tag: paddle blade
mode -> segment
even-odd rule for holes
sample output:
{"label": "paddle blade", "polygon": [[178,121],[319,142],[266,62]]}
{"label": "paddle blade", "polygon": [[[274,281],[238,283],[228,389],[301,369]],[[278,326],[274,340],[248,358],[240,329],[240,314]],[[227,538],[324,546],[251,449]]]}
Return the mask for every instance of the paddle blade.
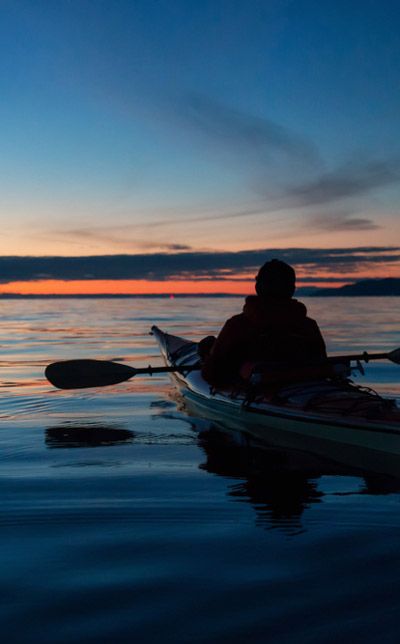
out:
{"label": "paddle blade", "polygon": [[45,371],[45,375],[51,384],[60,389],[69,389],[106,386],[116,384],[127,380],[137,373],[135,369],[129,366],[109,361],[82,359],[55,362],[48,366]]}
{"label": "paddle blade", "polygon": [[400,364],[400,348],[394,350],[389,353],[388,354],[388,359],[397,364]]}

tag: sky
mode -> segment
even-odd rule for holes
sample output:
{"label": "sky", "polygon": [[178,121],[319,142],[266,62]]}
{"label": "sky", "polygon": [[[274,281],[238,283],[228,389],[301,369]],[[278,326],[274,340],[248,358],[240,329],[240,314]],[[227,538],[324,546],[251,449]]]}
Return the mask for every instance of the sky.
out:
{"label": "sky", "polygon": [[1,123],[0,192],[0,293],[99,292],[251,292],[256,267],[274,256],[294,262],[301,285],[338,285],[366,277],[400,277],[400,41],[398,37],[398,1],[382,0],[136,0],[3,0],[0,7],[0,112]]}

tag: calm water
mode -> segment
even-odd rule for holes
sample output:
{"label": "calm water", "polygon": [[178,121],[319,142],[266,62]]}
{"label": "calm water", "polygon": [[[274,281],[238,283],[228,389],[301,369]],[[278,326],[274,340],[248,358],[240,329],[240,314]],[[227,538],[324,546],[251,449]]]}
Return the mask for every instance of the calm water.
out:
{"label": "calm water", "polygon": [[[400,483],[287,453],[257,452],[227,443],[207,422],[186,416],[167,377],[140,378],[109,388],[64,392],[53,390],[42,377],[45,364],[58,359],[88,357],[121,360],[136,366],[161,364],[155,342],[148,332],[152,323],[195,340],[218,329],[221,321],[241,307],[241,299],[177,299],[0,301],[1,387],[0,411],[1,463],[1,620],[3,641],[28,643],[115,642],[370,642],[398,642],[398,611],[400,596]],[[314,299],[307,302],[311,316],[318,318],[331,352],[384,351],[400,346],[400,300],[394,298]],[[400,398],[400,367],[385,362],[371,363],[362,382],[393,396]]]}

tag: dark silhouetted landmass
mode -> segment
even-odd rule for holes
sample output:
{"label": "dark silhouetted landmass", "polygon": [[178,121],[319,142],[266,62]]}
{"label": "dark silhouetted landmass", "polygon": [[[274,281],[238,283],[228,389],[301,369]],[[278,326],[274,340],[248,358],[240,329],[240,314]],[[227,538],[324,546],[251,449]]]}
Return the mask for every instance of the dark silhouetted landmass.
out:
{"label": "dark silhouetted landmass", "polygon": [[400,296],[400,278],[385,278],[383,279],[369,279],[360,281],[352,284],[348,284],[337,288],[330,288],[318,289],[311,293],[312,296],[391,296]]}

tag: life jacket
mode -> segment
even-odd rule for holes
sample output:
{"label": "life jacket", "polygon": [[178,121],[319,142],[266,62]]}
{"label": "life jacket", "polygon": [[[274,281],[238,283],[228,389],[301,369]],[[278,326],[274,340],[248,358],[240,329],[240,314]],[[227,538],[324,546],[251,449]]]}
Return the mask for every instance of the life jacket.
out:
{"label": "life jacket", "polygon": [[262,298],[258,296],[247,296],[242,314],[234,316],[227,321],[218,336],[209,356],[205,361],[202,372],[206,380],[214,385],[233,383],[237,381],[241,366],[246,362],[269,362],[299,364],[309,364],[326,357],[325,344],[316,322],[307,316],[307,310],[304,304],[294,299]]}
{"label": "life jacket", "polygon": [[246,298],[242,314],[245,321],[243,328],[245,332],[243,338],[247,346],[246,351],[249,360],[271,362],[309,363],[326,356],[325,344],[315,321],[307,316],[307,310],[304,304],[295,299],[261,298],[257,296],[250,296]]}

